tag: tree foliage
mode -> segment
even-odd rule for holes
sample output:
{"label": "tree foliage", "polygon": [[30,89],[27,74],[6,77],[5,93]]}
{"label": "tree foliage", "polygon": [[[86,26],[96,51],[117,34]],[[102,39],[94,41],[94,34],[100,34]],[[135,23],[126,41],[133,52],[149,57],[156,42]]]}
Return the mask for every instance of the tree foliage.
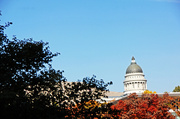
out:
{"label": "tree foliage", "polygon": [[66,85],[68,88],[69,89],[67,94],[69,98],[69,104],[67,108],[67,117],[72,117],[70,118],[77,117],[81,118],[94,117],[98,117],[100,114],[100,112],[104,112],[107,111],[108,108],[106,108],[99,103],[94,100],[101,99],[102,97],[106,97],[105,93],[108,91],[107,88],[107,86],[112,84],[112,82],[105,83],[103,80],[97,80],[95,76],[94,76],[90,78],[87,78],[89,77],[84,78],[82,82],[74,82],[70,84],[69,83]]}
{"label": "tree foliage", "polygon": [[179,86],[175,87],[176,88],[172,91],[175,92],[180,92],[180,86]]}
{"label": "tree foliage", "polygon": [[112,112],[111,112],[113,117],[120,118],[127,118],[142,119],[142,118],[149,119],[153,119],[151,118],[158,119],[164,119],[162,118],[174,119],[174,116],[170,113],[168,111],[168,104],[170,104],[171,99],[167,96],[162,98],[157,96],[159,95],[155,94],[143,94],[142,97],[138,98],[139,97],[135,94],[131,94],[128,98],[129,99],[124,100],[120,100],[117,105],[115,105],[111,106]]}
{"label": "tree foliage", "polygon": [[[81,103],[67,108],[67,112],[66,118],[76,118],[80,119],[91,118],[95,119],[99,118],[116,119],[143,119],[164,119],[166,118],[171,119],[175,119],[174,115],[179,116],[180,116],[180,110],[179,112],[180,102],[180,98],[178,97],[171,97],[166,93],[161,97],[160,97],[156,94],[144,94],[140,97],[138,97],[135,93],[130,95],[124,100],[119,100],[118,104],[113,105],[110,103],[100,103],[96,101],[92,100],[90,100],[86,102],[81,104]],[[176,113],[172,115],[169,111],[170,109],[174,111]]]}
{"label": "tree foliage", "polygon": [[63,75],[62,76],[63,71],[53,69],[51,64],[53,57],[59,55],[59,53],[53,53],[49,50],[48,43],[41,41],[36,41],[29,39],[20,40],[15,37],[11,40],[5,35],[4,30],[13,23],[9,22],[4,25],[0,25],[0,88],[0,107],[2,111],[0,112],[1,116],[5,116],[7,118],[14,118],[33,119],[31,118],[48,119],[59,118],[64,116],[68,114],[67,107],[81,103],[83,104],[87,101],[97,99],[104,95],[104,91],[107,91],[107,86],[111,84],[111,82],[107,83],[104,83],[103,80],[97,80],[94,75],[92,78],[84,78],[82,82],[75,82],[71,83],[67,82]]}
{"label": "tree foliage", "polygon": [[145,94],[156,94],[156,91],[153,92],[148,90],[146,90],[142,93]]}
{"label": "tree foliage", "polygon": [[68,92],[66,93],[68,97],[72,97],[68,100],[71,102],[72,105],[74,101],[75,104],[81,103],[88,102],[86,101],[100,99],[101,97],[105,97],[105,94],[107,90],[108,92],[107,86],[112,84],[112,82],[105,83],[102,79],[97,81],[96,76],[94,76],[90,78],[88,77],[84,78],[82,82],[78,82],[66,83],[65,88],[69,89],[68,90]]}
{"label": "tree foliage", "polygon": [[[62,71],[58,71],[54,70],[51,66],[51,62],[53,57],[58,55],[59,53],[53,54],[49,49],[48,44],[41,41],[34,41],[31,39],[20,40],[15,37],[10,41],[4,33],[4,29],[12,23],[8,23],[7,25],[0,25],[0,39],[1,43],[0,50],[0,63],[1,61],[0,68],[0,97],[1,109],[4,109],[1,113],[5,116],[9,116],[11,118],[16,115],[17,118],[38,118],[39,115],[35,114],[38,113],[43,112],[44,118],[48,116],[46,111],[50,113],[54,113],[55,107],[56,102],[57,104],[56,97],[58,97],[52,93],[58,92],[60,95],[64,95],[54,86],[66,80],[62,75]],[[26,115],[33,115],[33,117]]]}
{"label": "tree foliage", "polygon": [[91,118],[96,119],[101,118],[105,118],[109,116],[110,118],[110,115],[108,115],[109,109],[110,111],[110,105],[112,105],[105,102],[103,103],[96,102],[98,101],[90,100],[82,104],[80,103],[74,106],[70,107],[67,108],[67,112],[68,112],[66,116],[64,117],[69,118],[75,118],[82,119]]}

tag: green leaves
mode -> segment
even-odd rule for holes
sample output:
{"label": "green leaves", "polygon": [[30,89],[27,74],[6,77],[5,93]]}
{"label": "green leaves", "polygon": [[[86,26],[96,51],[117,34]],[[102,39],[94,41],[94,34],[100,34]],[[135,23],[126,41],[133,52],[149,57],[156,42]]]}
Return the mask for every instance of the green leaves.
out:
{"label": "green leaves", "polygon": [[[19,112],[16,118],[33,118],[27,115],[35,115],[47,118],[48,116],[46,112],[51,112],[49,107],[56,112],[59,110],[55,110],[59,104],[66,99],[60,99],[63,94],[62,89],[58,90],[57,84],[66,81],[62,74],[62,71],[58,70],[58,71],[54,70],[51,66],[51,62],[53,57],[58,55],[60,53],[53,53],[49,50],[48,43],[44,43],[43,41],[33,41],[32,39],[28,39],[20,40],[15,37],[11,40],[7,39],[6,35],[4,33],[4,29],[13,23],[8,22],[5,26],[0,25],[0,79],[0,108],[4,111],[0,112],[7,117],[10,117],[10,115],[14,115],[12,117],[16,115],[15,111]],[[28,109],[27,113],[20,109]],[[61,100],[57,103],[57,99]],[[15,110],[8,110],[12,108]],[[9,113],[7,116],[7,112]],[[37,117],[32,117],[35,118]]]}
{"label": "green leaves", "polygon": [[175,92],[180,92],[180,86],[179,86],[175,87],[176,88],[172,91]]}
{"label": "green leaves", "polygon": [[105,95],[104,92],[107,91],[107,86],[113,84],[110,82],[106,83],[102,80],[97,80],[95,76],[91,78],[84,78],[82,82],[66,82],[66,79],[63,75],[63,71],[53,69],[51,64],[52,58],[59,55],[59,53],[53,53],[49,50],[48,43],[41,41],[33,41],[33,39],[28,39],[20,40],[15,37],[13,37],[10,41],[4,33],[4,29],[13,23],[9,22],[4,25],[0,25],[0,88],[0,104],[1,112],[1,116],[5,116],[7,118],[13,118],[15,117],[21,119],[30,119],[34,118],[47,119],[60,118],[67,114],[66,108],[73,105],[81,103],[84,104],[85,101],[93,100],[98,99]]}

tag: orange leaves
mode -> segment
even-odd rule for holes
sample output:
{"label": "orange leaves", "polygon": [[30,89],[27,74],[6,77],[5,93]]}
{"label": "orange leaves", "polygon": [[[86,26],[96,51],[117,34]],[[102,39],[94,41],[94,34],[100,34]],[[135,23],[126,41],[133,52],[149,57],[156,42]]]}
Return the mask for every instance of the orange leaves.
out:
{"label": "orange leaves", "polygon": [[157,111],[159,110],[154,106],[152,104],[147,110],[147,112],[150,112],[152,114]]}
{"label": "orange leaves", "polygon": [[86,109],[88,109],[92,111],[94,109],[98,107],[99,107],[100,104],[98,102],[91,100],[87,102],[85,102],[84,107]]}
{"label": "orange leaves", "polygon": [[68,111],[66,118],[75,118],[75,117],[80,119],[84,119],[88,117],[90,117],[94,119],[108,115],[107,110],[107,103],[100,103],[96,101],[92,100],[90,100],[86,102],[80,104],[80,103],[74,106],[67,109],[67,113]]}

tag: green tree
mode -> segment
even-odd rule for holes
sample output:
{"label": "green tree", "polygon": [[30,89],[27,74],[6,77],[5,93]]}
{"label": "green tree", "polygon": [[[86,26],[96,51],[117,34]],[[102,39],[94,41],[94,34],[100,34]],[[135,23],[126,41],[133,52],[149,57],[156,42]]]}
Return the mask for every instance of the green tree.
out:
{"label": "green tree", "polygon": [[180,92],[180,86],[179,86],[175,87],[176,88],[172,91],[175,92]]}
{"label": "green tree", "polygon": [[103,91],[107,91],[107,86],[113,83],[112,82],[106,83],[102,80],[97,80],[94,75],[92,78],[84,78],[82,82],[78,82],[68,83],[62,74],[63,71],[53,69],[51,64],[53,57],[58,56],[60,53],[53,53],[49,50],[48,43],[41,41],[33,41],[33,39],[28,39],[20,40],[15,37],[13,37],[11,41],[3,31],[13,23],[9,22],[4,25],[0,25],[0,88],[0,109],[3,111],[0,111],[0,115],[7,118],[32,119],[32,118],[47,119],[60,118],[67,114],[66,108],[76,104],[82,103],[82,105],[85,101],[98,99],[105,95]]}
{"label": "green tree", "polygon": [[[31,39],[20,40],[15,37],[10,41],[4,33],[4,30],[13,23],[9,22],[5,25],[0,25],[0,84],[0,108],[4,111],[1,111],[2,115],[13,119],[15,115],[17,118],[52,118],[58,115],[58,113],[54,114],[50,117],[48,117],[49,113],[53,113],[57,112],[57,102],[60,105],[63,105],[55,99],[57,99],[56,95],[58,92],[58,96],[61,97],[61,102],[66,98],[62,97],[63,93],[62,88],[60,84],[65,81],[65,79],[62,74],[62,71],[59,70],[57,71],[52,68],[51,63],[53,57],[58,55],[60,53],[53,53],[49,50],[48,43],[44,43],[43,41],[34,41]],[[55,85],[59,85],[58,87]]]}
{"label": "green tree", "polygon": [[88,118],[89,116],[92,117],[97,117],[97,114],[99,114],[108,110],[104,109],[103,111],[102,108],[95,107],[97,108],[93,110],[93,111],[85,108],[86,103],[90,101],[94,101],[103,97],[107,97],[106,94],[107,90],[108,92],[107,86],[112,84],[112,82],[105,83],[102,79],[97,81],[96,76],[94,76],[90,78],[89,77],[83,78],[82,83],[81,81],[77,82],[66,83],[65,88],[69,89],[67,90],[69,91],[65,94],[69,97],[68,100],[68,107],[71,107],[75,106],[76,108],[74,109],[70,108],[70,110],[68,110],[68,117],[72,117],[70,118],[76,117],[80,118],[84,117]]}

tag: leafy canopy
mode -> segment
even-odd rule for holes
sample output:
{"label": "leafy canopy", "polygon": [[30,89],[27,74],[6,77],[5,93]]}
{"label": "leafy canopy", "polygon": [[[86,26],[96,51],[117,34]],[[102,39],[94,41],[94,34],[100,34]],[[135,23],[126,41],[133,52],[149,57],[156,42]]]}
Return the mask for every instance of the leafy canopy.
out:
{"label": "leafy canopy", "polygon": [[74,82],[70,83],[66,81],[65,77],[62,75],[63,71],[53,69],[51,64],[53,57],[58,56],[60,53],[53,53],[49,50],[48,43],[41,41],[35,41],[32,39],[27,39],[21,40],[13,37],[10,41],[3,31],[13,23],[9,22],[4,25],[0,25],[0,88],[0,107],[2,111],[0,113],[3,116],[7,118],[13,118],[15,117],[20,119],[23,118],[30,119],[34,118],[47,119],[59,118],[64,116],[68,113],[66,110],[67,107],[71,107],[73,105],[80,105],[80,102],[83,106],[87,101],[98,99],[105,95],[104,91],[107,91],[107,86],[113,83],[111,82],[106,83],[102,80],[98,81],[94,75],[92,78],[84,78],[82,82]]}
{"label": "leafy canopy", "polygon": [[175,92],[180,92],[180,86],[176,86],[174,90],[172,91]]}

